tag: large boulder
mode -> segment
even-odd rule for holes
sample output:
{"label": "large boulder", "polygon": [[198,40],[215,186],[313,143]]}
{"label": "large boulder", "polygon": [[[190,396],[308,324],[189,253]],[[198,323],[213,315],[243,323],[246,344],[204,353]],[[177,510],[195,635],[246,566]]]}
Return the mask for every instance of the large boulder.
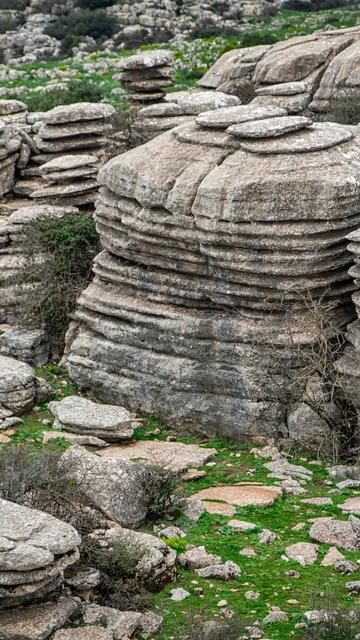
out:
{"label": "large boulder", "polygon": [[35,401],[36,393],[36,374],[33,368],[29,365],[23,362],[4,356],[0,356],[0,408],[7,410],[13,414],[18,415],[32,408]]}
{"label": "large boulder", "polygon": [[62,455],[61,463],[68,477],[76,481],[80,492],[95,507],[110,519],[126,527],[138,527],[145,519],[153,496],[154,488],[161,476],[161,469],[117,459],[104,459],[80,446],[72,446]]}

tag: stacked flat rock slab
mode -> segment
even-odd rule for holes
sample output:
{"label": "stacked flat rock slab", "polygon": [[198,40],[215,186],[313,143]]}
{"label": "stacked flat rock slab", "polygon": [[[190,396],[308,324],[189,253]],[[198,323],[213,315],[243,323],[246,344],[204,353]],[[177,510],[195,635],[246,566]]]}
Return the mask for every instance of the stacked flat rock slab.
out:
{"label": "stacked flat rock slab", "polygon": [[11,127],[4,122],[1,115],[0,120],[0,194],[1,196],[11,191],[14,185],[15,173],[16,166],[19,161],[21,152],[22,144],[20,137],[14,133]]}
{"label": "stacked flat rock slab", "polygon": [[137,116],[131,126],[132,134],[135,139],[139,144],[147,141],[160,134],[177,126],[191,122],[200,112],[238,106],[242,103],[238,97],[217,91],[205,91],[197,90],[195,91],[181,91],[169,93],[162,102],[144,107],[138,111]]}
{"label": "stacked flat rock slab", "polygon": [[99,172],[100,190],[95,217],[103,248],[94,263],[94,280],[79,298],[76,319],[68,337],[68,365],[71,376],[81,387],[91,388],[109,401],[174,422],[236,438],[287,434],[284,407],[275,401],[272,380],[285,385],[300,347],[313,346],[314,339],[304,298],[335,300],[334,322],[342,327],[355,317],[350,301],[354,285],[347,271],[351,260],[345,235],[358,227],[360,219],[360,164],[352,161],[360,152],[360,140],[349,130],[333,123],[312,124],[309,118],[288,117],[277,109],[242,105],[198,115],[195,123],[182,125],[110,161]]}
{"label": "stacked flat rock slab", "polygon": [[47,203],[53,205],[70,205],[74,206],[90,205],[94,203],[96,198],[98,186],[97,181],[97,174],[99,166],[99,162],[97,156],[87,155],[67,155],[61,156],[41,165],[40,172],[43,184],[40,188],[31,193],[31,197],[38,202],[43,204]]}
{"label": "stacked flat rock slab", "polygon": [[60,587],[64,579],[64,570],[79,559],[78,547],[80,543],[80,536],[73,527],[43,512],[0,499],[0,609],[15,607],[42,599]]}
{"label": "stacked flat rock slab", "polygon": [[[45,113],[34,114],[34,118],[28,118],[33,133],[31,161],[20,172],[21,176],[16,183],[16,193],[23,196],[30,196],[34,193],[45,188],[42,167],[49,162],[69,155],[74,156],[96,156],[100,164],[104,161],[106,145],[112,132],[111,118],[115,115],[116,111],[112,105],[104,103],[90,103],[82,102],[57,107]],[[72,203],[76,204],[76,199],[86,201],[87,190],[79,195],[79,184],[74,197],[71,193],[71,186],[68,187]],[[64,188],[55,190],[55,196],[45,195],[46,201],[55,201],[59,195],[58,191],[62,192],[62,199]],[[61,166],[60,171],[65,170]],[[53,187],[50,192],[54,191]]]}
{"label": "stacked flat rock slab", "polygon": [[171,51],[161,50],[154,50],[141,53],[125,58],[118,63],[117,67],[121,72],[114,78],[120,80],[125,87],[129,92],[127,98],[132,104],[156,103],[164,98],[166,89],[173,85],[172,76],[174,69],[174,57]]}
{"label": "stacked flat rock slab", "polygon": [[33,290],[34,294],[41,284],[36,282],[29,282],[27,276],[27,269],[43,262],[44,256],[40,253],[35,253],[28,241],[29,226],[31,222],[40,217],[60,218],[67,215],[77,213],[78,209],[71,206],[63,206],[59,207],[46,205],[35,205],[28,207],[23,207],[14,212],[0,224],[0,322],[14,323],[21,320],[23,315],[23,300],[25,295]]}
{"label": "stacked flat rock slab", "polygon": [[291,115],[309,110],[319,112],[326,112],[334,101],[347,95],[360,96],[360,26],[338,30],[329,30],[305,36],[291,38],[273,45],[267,45],[238,49],[225,53],[198,83],[202,88],[219,90],[241,96],[242,92],[252,86],[256,91],[255,104],[261,106],[269,105],[285,107]]}
{"label": "stacked flat rock slab", "polygon": [[0,119],[7,124],[16,124],[25,125],[27,121],[27,116],[28,112],[26,104],[18,100],[6,99],[4,100],[0,100]]}

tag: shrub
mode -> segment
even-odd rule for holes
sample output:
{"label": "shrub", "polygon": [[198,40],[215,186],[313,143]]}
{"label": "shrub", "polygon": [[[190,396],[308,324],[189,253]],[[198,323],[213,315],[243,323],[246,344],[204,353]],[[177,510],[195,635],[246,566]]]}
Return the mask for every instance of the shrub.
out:
{"label": "shrub", "polygon": [[150,498],[150,503],[148,507],[148,518],[155,518],[164,517],[168,515],[180,515],[185,500],[179,491],[175,474],[154,464],[152,474],[146,485],[146,489]]}
{"label": "shrub", "polygon": [[20,277],[28,282],[41,282],[41,288],[35,297],[31,290],[24,300],[24,316],[30,325],[39,323],[46,328],[52,345],[53,352],[61,351],[70,315],[75,306],[76,298],[89,282],[91,275],[91,267],[93,259],[99,250],[99,241],[92,214],[85,212],[69,214],[59,219],[42,217],[29,224],[27,242],[30,254],[37,255],[41,252],[45,258],[41,265],[32,263]]}
{"label": "shrub", "polygon": [[342,89],[338,97],[332,100],[328,111],[324,117],[324,119],[343,124],[348,124],[355,125],[360,123],[360,97],[359,90]]}
{"label": "shrub", "polygon": [[16,28],[18,23],[17,22],[13,17],[5,15],[6,16],[0,16],[0,34],[3,34],[9,31],[14,31]]}
{"label": "shrub", "polygon": [[320,623],[309,627],[304,640],[356,640],[360,627],[360,607],[354,607],[347,609],[343,609],[336,605],[328,605],[326,609],[320,609],[324,611],[324,621]]}
{"label": "shrub", "polygon": [[116,28],[116,24],[113,18],[106,13],[106,11],[99,9],[92,11],[88,9],[80,9],[67,16],[62,17],[56,22],[49,25],[46,31],[48,35],[56,38],[62,41],[67,36],[88,36],[97,40],[110,37],[115,33]]}
{"label": "shrub", "polygon": [[116,2],[116,0],[77,0],[77,6],[81,8],[86,9],[94,10],[104,8],[111,6],[113,6]]}
{"label": "shrub", "polygon": [[244,33],[241,37],[241,47],[249,47],[258,45],[271,44],[275,44],[279,39],[275,33],[271,33],[264,31],[249,31],[248,33]]}
{"label": "shrub", "polygon": [[198,618],[198,616],[193,616],[193,618],[188,621],[186,638],[189,640],[245,640],[249,638],[249,636],[246,632],[246,628],[244,622],[237,617],[235,617],[229,620],[217,620],[205,622]]}
{"label": "shrub", "polygon": [[100,90],[95,83],[88,80],[77,80],[73,79],[68,83],[64,89],[57,89],[44,93],[37,92],[23,98],[28,107],[29,111],[47,111],[57,106],[62,105],[71,104],[75,102],[98,102],[102,100],[103,96]]}
{"label": "shrub", "polygon": [[102,516],[89,507],[88,503],[80,494],[76,483],[68,478],[68,470],[61,460],[62,452],[53,445],[41,448],[28,443],[8,444],[0,448],[0,497],[10,501],[44,511],[73,525],[79,532],[84,537],[97,528],[103,526]]}
{"label": "shrub", "polygon": [[6,10],[21,11],[25,10],[26,8],[29,4],[29,0],[0,0],[0,11]]}

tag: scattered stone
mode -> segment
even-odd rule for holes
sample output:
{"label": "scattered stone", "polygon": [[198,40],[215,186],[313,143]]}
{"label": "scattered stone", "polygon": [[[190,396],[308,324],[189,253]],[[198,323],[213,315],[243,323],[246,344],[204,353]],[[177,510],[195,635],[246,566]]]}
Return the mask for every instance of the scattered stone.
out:
{"label": "scattered stone", "polygon": [[180,565],[191,570],[202,569],[214,565],[219,565],[221,562],[221,557],[213,555],[207,553],[204,546],[187,545],[185,552],[178,556],[178,561]]}
{"label": "scattered stone", "polygon": [[142,617],[142,613],[134,611],[122,611],[110,607],[102,606],[93,603],[88,605],[85,605],[83,618],[86,625],[93,626],[99,625],[112,632],[114,639],[125,640],[129,637],[133,637],[134,633],[139,630]]}
{"label": "scattered stone", "polygon": [[343,575],[349,575],[359,570],[359,566],[356,564],[344,558],[345,559],[337,559],[333,566],[335,570]]}
{"label": "scattered stone", "polygon": [[113,640],[114,636],[112,630],[108,629],[98,626],[92,626],[88,625],[90,626],[83,627],[63,629],[56,632],[53,637],[53,640]]}
{"label": "scattered stone", "polygon": [[308,498],[300,501],[305,504],[309,504],[317,506],[325,506],[330,505],[333,503],[331,498],[325,497],[316,497],[312,498]]}
{"label": "scattered stone", "polygon": [[239,554],[245,557],[257,557],[257,553],[256,552],[253,548],[249,547],[245,547],[239,551]]}
{"label": "scattered stone", "polygon": [[186,482],[191,482],[202,478],[206,476],[206,471],[195,469],[190,468],[186,470],[186,471],[182,476],[182,480]]}
{"label": "scattered stone", "polygon": [[312,526],[309,532],[310,537],[318,542],[337,546],[349,550],[356,550],[359,548],[360,540],[360,520],[351,515],[347,521],[340,521],[330,518],[318,519]]}
{"label": "scattered stone", "polygon": [[346,583],[346,588],[351,594],[356,595],[360,594],[360,580],[358,581],[351,581]]}
{"label": "scattered stone", "polygon": [[98,404],[79,396],[68,396],[62,400],[49,403],[49,408],[55,417],[54,427],[60,429],[81,435],[91,435],[110,442],[131,439],[134,431],[132,424],[131,414],[125,409],[114,405]]}
{"label": "scattered stone", "polygon": [[[348,479],[341,481],[336,484],[336,488],[342,491],[342,490],[349,489],[356,489],[360,488],[360,480]],[[331,481],[330,484],[332,485]]]}
{"label": "scattered stone", "polygon": [[289,559],[297,562],[303,566],[310,565],[314,564],[317,561],[318,545],[310,543],[304,542],[300,542],[288,546],[285,550],[286,555]]}
{"label": "scattered stone", "polygon": [[184,515],[193,522],[197,522],[205,510],[203,504],[202,500],[197,500],[189,499],[186,504],[184,508]]}
{"label": "scattered stone", "polygon": [[239,566],[235,563],[231,561],[227,561],[222,564],[214,564],[203,568],[195,569],[195,573],[200,577],[205,578],[211,578],[221,580],[234,580],[241,576],[241,570]]}
{"label": "scattered stone", "polygon": [[172,589],[170,592],[171,596],[171,600],[175,601],[176,602],[180,602],[184,600],[191,595],[190,594],[189,592],[182,588],[175,588],[177,589]]}
{"label": "scattered stone", "polygon": [[263,623],[264,624],[270,624],[276,622],[288,622],[288,618],[287,614],[277,607],[272,607],[272,608],[269,614],[264,618]]}
{"label": "scattered stone", "polygon": [[176,526],[171,526],[163,528],[162,528],[158,531],[158,535],[163,538],[168,539],[176,538],[181,537],[179,538],[184,538],[186,537],[186,533],[180,528]]}
{"label": "scattered stone", "polygon": [[311,611],[307,611],[303,614],[308,623],[315,625],[319,624],[326,621],[328,618],[328,614],[326,611],[320,610],[309,610]]}
{"label": "scattered stone", "polygon": [[249,591],[245,592],[245,599],[248,600],[256,600],[260,598],[260,593],[253,591]]}
{"label": "scattered stone", "polygon": [[96,588],[100,584],[101,580],[101,574],[99,570],[92,568],[88,568],[90,569],[79,570],[69,577],[65,579],[66,584],[72,587],[77,591],[81,592],[90,590]]}
{"label": "scattered stone", "polygon": [[334,566],[336,562],[342,560],[340,561],[345,560],[345,557],[340,553],[336,547],[331,547],[325,555],[321,563],[324,567]]}
{"label": "scattered stone", "polygon": [[27,364],[4,356],[0,356],[0,406],[12,414],[21,414],[32,408],[36,398],[36,375],[34,370]]}
{"label": "scattered stone", "polygon": [[228,526],[233,529],[237,532],[249,532],[254,530],[258,527],[255,524],[240,520],[236,519],[235,519],[228,521],[227,526]]}
{"label": "scattered stone", "polygon": [[267,529],[264,529],[263,531],[259,533],[258,539],[261,544],[269,544],[279,539],[279,536],[273,532]]}

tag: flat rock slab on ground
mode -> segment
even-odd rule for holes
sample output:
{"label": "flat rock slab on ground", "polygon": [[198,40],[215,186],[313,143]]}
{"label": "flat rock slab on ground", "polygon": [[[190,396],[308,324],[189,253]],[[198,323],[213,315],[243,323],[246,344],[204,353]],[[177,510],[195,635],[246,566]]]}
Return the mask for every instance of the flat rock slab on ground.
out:
{"label": "flat rock slab on ground", "polygon": [[214,111],[206,111],[200,114],[195,120],[198,125],[206,128],[225,129],[232,125],[238,124],[250,121],[261,120],[267,118],[279,117],[287,115],[287,110],[276,106],[254,107],[250,104],[218,109]]}
{"label": "flat rock slab on ground", "polygon": [[106,449],[98,452],[103,458],[110,459],[116,459],[128,461],[141,461],[150,464],[155,464],[179,472],[185,471],[189,468],[203,465],[217,453],[215,449],[203,448],[197,445],[175,442],[155,441],[140,441],[126,445],[112,445]]}
{"label": "flat rock slab on ground", "polygon": [[133,431],[131,415],[125,408],[113,405],[98,404],[79,396],[69,396],[60,401],[54,401],[49,404],[49,408],[55,417],[54,427],[83,435],[92,435],[106,441],[126,441],[132,439]]}
{"label": "flat rock slab on ground", "polygon": [[274,486],[258,485],[227,485],[219,487],[212,487],[200,491],[192,496],[193,499],[197,499],[209,501],[215,501],[219,500],[232,505],[242,506],[271,506],[282,494],[282,489]]}
{"label": "flat rock slab on ground", "polygon": [[50,634],[63,626],[67,621],[79,608],[79,604],[74,598],[64,598],[60,597],[56,602],[50,602],[23,607],[19,607],[1,612],[0,625],[0,640],[41,640],[47,638]]}
{"label": "flat rock slab on ground", "polygon": [[204,500],[202,503],[204,508],[207,513],[214,515],[221,515],[231,517],[235,515],[236,511],[235,507],[229,503],[223,502],[215,502]]}

